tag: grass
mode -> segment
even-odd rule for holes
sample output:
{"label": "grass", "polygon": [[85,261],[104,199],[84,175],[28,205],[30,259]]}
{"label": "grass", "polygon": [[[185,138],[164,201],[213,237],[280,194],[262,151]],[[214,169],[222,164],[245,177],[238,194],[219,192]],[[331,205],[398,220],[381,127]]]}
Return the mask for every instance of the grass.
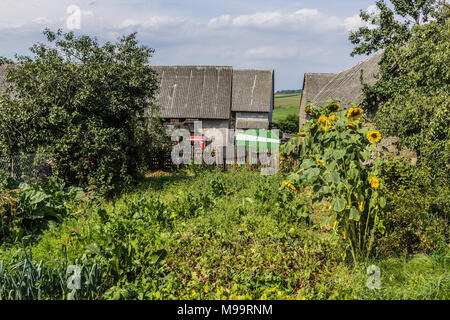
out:
{"label": "grass", "polygon": [[275,102],[273,118],[274,122],[284,119],[290,115],[294,115],[298,116],[299,112],[301,94],[290,94],[286,95],[275,95]]}
{"label": "grass", "polygon": [[[304,189],[301,196],[287,190],[280,190],[284,175],[262,176],[259,172],[235,171],[228,172],[202,171],[197,175],[187,172],[160,173],[151,175],[131,192],[112,201],[77,205],[72,204],[69,215],[59,224],[53,224],[36,240],[22,239],[34,261],[47,260],[60,254],[62,247],[66,246],[70,263],[83,256],[87,262],[95,260],[102,271],[101,292],[92,294],[103,299],[418,299],[448,299],[450,280],[449,256],[418,256],[411,259],[393,259],[369,262],[380,266],[382,289],[373,291],[367,288],[366,264],[354,270],[331,230],[321,227],[319,222],[327,210],[320,204],[312,204],[310,191]],[[0,246],[0,260],[7,260],[23,245],[17,242]],[[304,209],[307,216],[299,214]]]}

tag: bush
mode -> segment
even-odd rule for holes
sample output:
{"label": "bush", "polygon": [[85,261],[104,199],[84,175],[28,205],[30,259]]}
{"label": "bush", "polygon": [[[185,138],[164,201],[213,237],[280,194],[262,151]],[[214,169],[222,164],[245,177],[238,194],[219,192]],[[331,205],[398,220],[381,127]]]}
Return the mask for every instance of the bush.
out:
{"label": "bush", "polygon": [[[71,185],[86,187],[94,184],[102,194],[110,195],[120,191],[139,177],[140,169],[149,165],[150,157],[164,146],[163,130],[156,116],[157,108],[154,104],[154,97],[159,85],[156,74],[148,65],[154,49],[138,45],[135,34],[123,37],[116,43],[99,44],[97,40],[86,36],[75,37],[73,33],[52,32],[48,30],[44,32],[50,45],[36,44],[30,49],[34,57],[20,56],[12,67],[8,67],[6,80],[9,86],[0,97],[0,145],[4,154],[11,155],[36,152],[42,148],[52,159],[53,173]],[[3,58],[3,62],[14,63]]]}
{"label": "bush", "polygon": [[295,134],[298,132],[299,124],[299,120],[298,116],[294,115],[289,115],[284,119],[277,121],[276,124],[281,134]]}
{"label": "bush", "polygon": [[386,195],[389,205],[389,211],[386,216],[386,236],[378,241],[377,253],[383,257],[395,255],[410,255],[420,253],[431,253],[444,250],[448,246],[449,232],[450,193],[447,185],[437,183],[432,170],[426,167],[413,167],[408,159],[396,158],[382,164],[382,174],[386,187],[391,191]]}
{"label": "bush", "polygon": [[384,135],[397,136],[402,139],[402,145],[418,152],[418,161],[433,169],[436,176],[440,176],[449,179],[450,128],[448,124],[448,118],[450,95],[450,53],[448,40],[450,36],[449,19],[448,20],[449,9],[443,7],[441,17],[435,21],[413,28],[413,36],[407,45],[395,51],[387,50],[384,54],[380,80],[374,86],[365,88],[366,104],[375,106],[378,110],[375,120],[377,126]]}
{"label": "bush", "polygon": [[375,119],[376,125],[384,135],[401,137],[401,147],[405,146],[416,151],[418,155],[418,164],[416,168],[405,160],[397,159],[385,162],[382,167],[384,183],[391,192],[387,195],[390,209],[386,222],[387,236],[380,241],[378,250],[381,255],[396,254],[413,254],[419,252],[429,253],[447,246],[448,242],[449,194],[450,164],[448,155],[450,154],[450,128],[448,124],[448,118],[450,95],[450,59],[448,38],[450,37],[449,18],[449,7],[443,5],[436,14],[436,19],[426,24],[416,26],[411,29],[411,37],[407,44],[395,50],[385,50],[379,81],[373,87],[365,87],[365,103],[377,111]]}

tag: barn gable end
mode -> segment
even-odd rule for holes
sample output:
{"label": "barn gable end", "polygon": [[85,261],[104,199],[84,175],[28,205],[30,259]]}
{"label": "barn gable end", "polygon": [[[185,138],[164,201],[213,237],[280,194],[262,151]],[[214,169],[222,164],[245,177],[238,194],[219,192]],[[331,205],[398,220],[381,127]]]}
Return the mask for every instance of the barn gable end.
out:
{"label": "barn gable end", "polygon": [[314,98],[327,83],[336,76],[336,74],[328,73],[306,73],[304,77],[302,93],[300,105],[299,122],[301,128],[306,122],[306,116],[305,109],[308,104],[313,101]]}

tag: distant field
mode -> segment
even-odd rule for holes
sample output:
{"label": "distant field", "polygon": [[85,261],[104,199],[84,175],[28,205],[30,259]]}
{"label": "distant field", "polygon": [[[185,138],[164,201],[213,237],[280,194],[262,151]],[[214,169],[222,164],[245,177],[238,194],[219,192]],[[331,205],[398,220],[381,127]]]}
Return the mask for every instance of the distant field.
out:
{"label": "distant field", "polygon": [[301,96],[301,94],[288,94],[284,95],[275,95],[274,105],[274,111],[273,118],[274,122],[285,118],[290,115],[294,115],[298,116]]}

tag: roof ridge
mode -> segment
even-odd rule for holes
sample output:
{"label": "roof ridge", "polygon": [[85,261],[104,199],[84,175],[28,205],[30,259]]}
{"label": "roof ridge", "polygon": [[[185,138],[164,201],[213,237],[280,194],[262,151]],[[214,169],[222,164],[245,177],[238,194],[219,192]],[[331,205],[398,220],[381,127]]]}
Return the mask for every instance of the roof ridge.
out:
{"label": "roof ridge", "polygon": [[[322,87],[320,91],[314,96],[313,101],[317,102],[317,100],[323,92],[327,90],[329,86],[329,85],[337,79],[343,74],[353,69],[357,70],[359,66],[360,71],[361,70],[361,66],[365,65],[368,61],[374,60],[383,54],[383,52],[379,52],[364,60],[359,62],[356,64],[350,67],[343,70],[335,75],[326,85]],[[346,78],[341,81],[346,82]]]}

